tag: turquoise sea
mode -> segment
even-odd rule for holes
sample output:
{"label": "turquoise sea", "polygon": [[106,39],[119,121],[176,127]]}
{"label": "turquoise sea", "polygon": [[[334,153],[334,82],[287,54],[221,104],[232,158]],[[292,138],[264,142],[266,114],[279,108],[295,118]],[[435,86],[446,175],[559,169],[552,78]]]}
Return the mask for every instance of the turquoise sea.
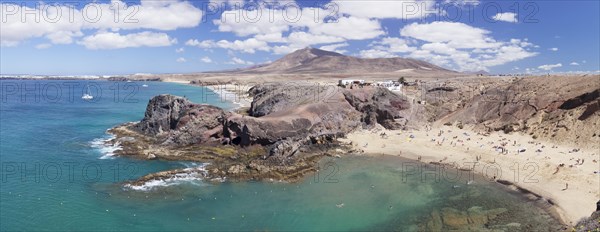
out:
{"label": "turquoise sea", "polygon": [[[477,178],[471,184],[467,184],[467,173],[457,180],[439,179],[404,171],[408,166],[421,167],[416,163],[395,157],[378,157],[352,156],[339,159],[327,158],[321,162],[321,173],[306,177],[301,183],[239,182],[208,183],[198,180],[183,179],[154,183],[139,191],[124,187],[123,182],[153,172],[175,168],[199,166],[203,164],[184,162],[144,161],[109,156],[114,148],[101,146],[101,141],[109,138],[105,130],[121,123],[140,120],[143,116],[147,102],[152,96],[166,93],[184,96],[197,103],[206,103],[228,108],[234,107],[205,88],[170,83],[144,82],[0,80],[0,161],[2,168],[2,178],[0,188],[0,230],[55,231],[235,231],[243,230],[293,231],[345,231],[384,230],[413,231],[429,220],[433,211],[448,207],[461,211],[475,208],[488,209],[506,208],[507,212],[498,217],[490,226],[498,225],[507,230],[554,230],[559,225],[534,203],[493,183]],[[87,102],[80,99],[87,86],[95,97],[93,101]],[[436,167],[423,167],[429,172],[436,173]]]}

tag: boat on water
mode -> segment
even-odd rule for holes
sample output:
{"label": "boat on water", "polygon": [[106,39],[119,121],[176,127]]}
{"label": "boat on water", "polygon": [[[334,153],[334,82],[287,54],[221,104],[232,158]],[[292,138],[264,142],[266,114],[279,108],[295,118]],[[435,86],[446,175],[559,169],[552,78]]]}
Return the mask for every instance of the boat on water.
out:
{"label": "boat on water", "polygon": [[148,87],[148,85],[144,84],[143,83],[142,87]]}
{"label": "boat on water", "polygon": [[86,86],[86,91],[81,98],[84,100],[92,100],[94,98],[91,94],[89,89],[89,85]]}

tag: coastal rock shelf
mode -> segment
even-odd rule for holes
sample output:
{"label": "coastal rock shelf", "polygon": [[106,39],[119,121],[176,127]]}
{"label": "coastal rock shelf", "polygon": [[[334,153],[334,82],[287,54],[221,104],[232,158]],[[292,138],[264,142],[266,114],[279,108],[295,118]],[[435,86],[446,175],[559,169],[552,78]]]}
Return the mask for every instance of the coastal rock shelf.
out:
{"label": "coastal rock shelf", "polygon": [[[402,113],[411,107],[406,98],[383,88],[355,89],[330,88],[310,85],[296,86],[293,90],[282,84],[257,86],[250,91],[255,97],[248,116],[226,111],[214,106],[193,103],[184,98],[170,95],[157,95],[149,101],[144,117],[140,122],[123,124],[108,131],[117,137],[108,143],[119,144],[122,148],[116,155],[137,157],[143,159],[153,159],[191,161],[210,163],[207,168],[207,179],[220,179],[225,178],[245,180],[251,179],[260,180],[269,179],[287,181],[296,181],[308,173],[316,171],[316,162],[324,155],[341,155],[352,148],[335,140],[359,128],[372,128],[378,123],[389,129],[401,129],[408,125],[406,117],[409,113]],[[164,179],[178,174],[189,173],[189,170],[183,169],[151,174],[129,184],[142,184],[146,181],[156,179]]]}

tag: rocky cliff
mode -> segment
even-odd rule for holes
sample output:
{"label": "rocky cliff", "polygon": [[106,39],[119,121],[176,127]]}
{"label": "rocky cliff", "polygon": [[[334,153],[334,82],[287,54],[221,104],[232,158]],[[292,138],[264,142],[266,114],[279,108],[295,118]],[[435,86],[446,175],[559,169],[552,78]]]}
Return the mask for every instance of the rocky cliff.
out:
{"label": "rocky cliff", "polygon": [[228,114],[220,108],[209,105],[193,104],[187,99],[170,95],[159,95],[150,100],[147,107],[144,118],[134,126],[135,129],[147,135],[157,137],[165,145],[179,145],[177,146],[215,142],[216,138],[223,137],[223,125]]}
{"label": "rocky cliff", "polygon": [[[566,140],[580,146],[594,147],[600,140],[600,133],[598,129],[600,125],[600,76],[574,76],[572,77],[532,77],[498,81],[488,86],[469,86],[465,85],[443,90],[431,89],[430,93],[442,91],[446,93],[435,95],[431,93],[428,100],[432,102],[443,102],[448,111],[438,115],[432,120],[437,120],[441,123],[471,124],[480,129],[488,131],[521,132],[532,136],[560,143]],[[469,92],[464,96],[456,96],[456,92]]]}
{"label": "rocky cliff", "polygon": [[213,162],[212,176],[219,177],[235,175],[242,179],[257,179],[272,178],[292,180],[314,170],[315,158],[326,153],[339,146],[335,138],[342,136],[356,129],[373,127],[378,123],[390,129],[400,129],[406,127],[409,104],[406,99],[384,88],[344,89],[297,83],[290,90],[289,85],[280,84],[260,85],[250,90],[254,100],[248,116],[225,111],[217,107],[193,103],[186,99],[170,95],[159,95],[149,101],[144,117],[140,122],[119,126],[110,131],[118,137],[114,141],[121,143],[124,149],[118,152],[119,155],[132,155],[147,159],[187,160]]}

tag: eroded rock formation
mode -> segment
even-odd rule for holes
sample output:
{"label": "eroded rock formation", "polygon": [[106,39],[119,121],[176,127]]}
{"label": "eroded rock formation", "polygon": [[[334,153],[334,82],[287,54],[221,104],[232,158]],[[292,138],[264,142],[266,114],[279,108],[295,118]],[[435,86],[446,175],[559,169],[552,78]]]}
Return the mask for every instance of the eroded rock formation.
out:
{"label": "eroded rock formation", "polygon": [[[427,97],[428,101],[438,103],[435,107],[429,108],[430,112],[436,112],[431,120],[446,124],[469,124],[486,131],[521,132],[539,138],[561,143],[566,140],[577,145],[598,148],[597,144],[600,140],[600,134],[597,130],[600,126],[600,76],[574,76],[570,77],[533,77],[513,79],[503,79],[495,80],[495,83],[487,81],[487,87],[478,82],[461,84],[457,81],[447,84],[457,86],[457,90],[450,92],[438,88],[431,91]],[[441,112],[441,108],[446,110]]]}
{"label": "eroded rock formation", "polygon": [[[254,100],[248,116],[226,111],[214,106],[193,103],[184,98],[170,95],[159,95],[149,101],[144,117],[140,122],[122,125],[110,131],[118,137],[112,142],[119,142],[123,147],[118,155],[131,155],[146,159],[187,160],[210,162],[209,177],[229,177],[233,175],[242,179],[255,179],[274,178],[282,180],[294,180],[313,170],[318,157],[338,146],[336,139],[358,128],[371,127],[378,123],[390,129],[400,129],[407,125],[406,113],[401,112],[411,108],[406,99],[383,88],[372,88],[355,90],[298,84],[291,89],[282,83],[273,85],[259,85],[250,90]],[[141,179],[154,178],[171,175],[179,172],[165,172],[161,175],[153,174]]]}

